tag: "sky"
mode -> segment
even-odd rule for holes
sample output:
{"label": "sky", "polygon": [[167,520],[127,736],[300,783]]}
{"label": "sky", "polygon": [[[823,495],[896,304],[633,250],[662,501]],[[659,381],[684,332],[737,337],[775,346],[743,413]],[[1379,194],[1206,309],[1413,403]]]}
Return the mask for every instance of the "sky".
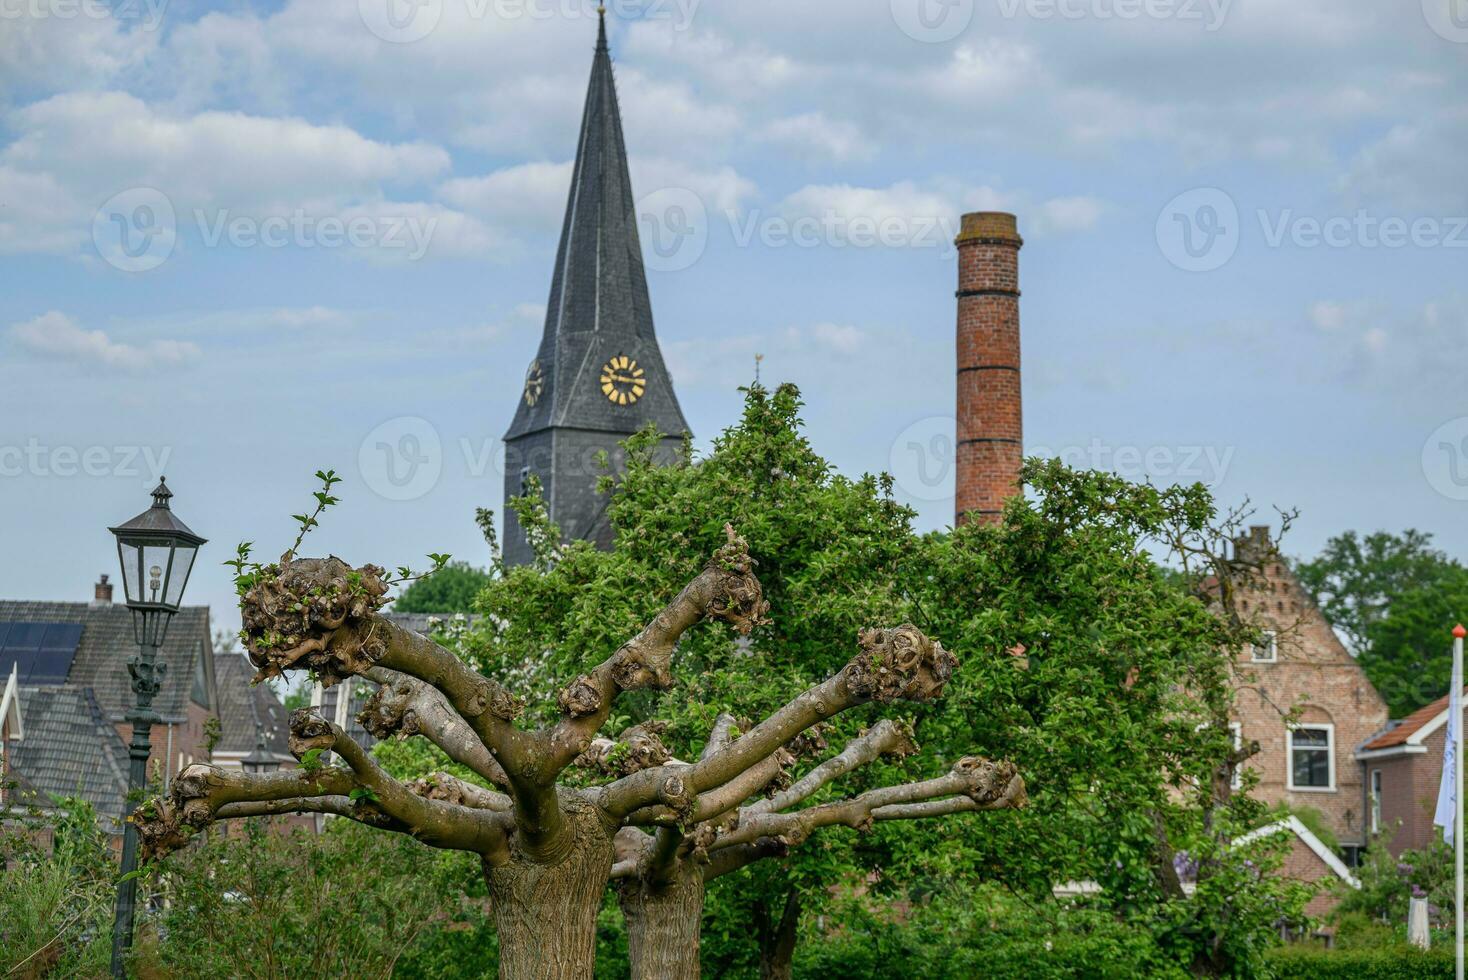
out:
{"label": "sky", "polygon": [[[926,529],[952,520],[956,221],[966,210],[1009,209],[1019,217],[1027,450],[1162,483],[1205,481],[1223,504],[1301,509],[1285,551],[1308,556],[1341,531],[1423,528],[1449,553],[1468,559],[1468,180],[1468,3],[1437,0],[614,0],[608,15],[659,338],[698,446],[734,421],[759,354],[763,380],[801,386],[811,442],[845,474],[890,471]],[[269,559],[286,549],[321,468],[337,470],[341,500],[305,549],[393,567],[442,551],[484,565],[475,507],[502,508],[502,437],[538,344],[596,32],[594,5],[576,0],[0,0],[0,596],[82,601],[117,560],[107,528],[145,508],[157,476],[167,474],[177,513],[209,541],[186,598],[212,606],[217,627],[238,628],[227,559],[241,540]]]}

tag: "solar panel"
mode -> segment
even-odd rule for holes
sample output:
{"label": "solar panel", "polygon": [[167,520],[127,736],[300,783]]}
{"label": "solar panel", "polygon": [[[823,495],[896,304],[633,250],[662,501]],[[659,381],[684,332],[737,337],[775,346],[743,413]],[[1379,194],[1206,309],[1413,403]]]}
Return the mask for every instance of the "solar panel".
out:
{"label": "solar panel", "polygon": [[74,623],[42,623],[0,622],[0,676],[9,676],[12,664],[16,667],[20,684],[30,686],[53,685],[65,683],[82,634],[83,625]]}

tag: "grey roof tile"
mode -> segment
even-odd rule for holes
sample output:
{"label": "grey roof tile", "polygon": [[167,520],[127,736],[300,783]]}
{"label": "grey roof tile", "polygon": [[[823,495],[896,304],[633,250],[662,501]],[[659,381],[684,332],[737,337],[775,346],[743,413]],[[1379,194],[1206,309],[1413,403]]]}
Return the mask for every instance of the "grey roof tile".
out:
{"label": "grey roof tile", "polygon": [[[84,628],[66,683],[90,687],[108,720],[121,721],[134,702],[126,663],[136,651],[131,613],[124,604],[95,605],[86,603],[13,600],[0,600],[0,622],[78,623]],[[206,678],[204,700],[212,700],[208,687],[212,677],[210,624],[208,607],[183,607],[171,623],[160,656],[169,665],[153,707],[166,722],[183,723],[195,687],[196,671],[202,667]]]}
{"label": "grey roof tile", "polygon": [[265,733],[267,748],[283,758],[289,758],[288,733],[288,713],[268,683],[251,686],[255,670],[243,654],[232,653],[216,655],[215,664],[221,737],[216,747],[216,752],[248,754],[257,747],[257,727]]}
{"label": "grey roof tile", "polygon": [[91,803],[113,828],[122,819],[127,789],[128,747],[113,725],[107,721],[91,689],[80,685],[21,688],[21,702],[24,737],[12,744],[12,772],[22,787],[40,794],[36,804],[49,807],[53,797],[79,797]]}

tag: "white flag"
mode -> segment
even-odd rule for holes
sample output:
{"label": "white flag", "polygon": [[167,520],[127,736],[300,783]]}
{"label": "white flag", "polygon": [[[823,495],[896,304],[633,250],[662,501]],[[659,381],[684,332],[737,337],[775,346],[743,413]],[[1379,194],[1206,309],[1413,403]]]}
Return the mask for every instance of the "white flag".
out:
{"label": "white flag", "polygon": [[1448,844],[1455,840],[1456,790],[1456,770],[1459,754],[1458,748],[1461,736],[1462,709],[1461,696],[1463,681],[1455,662],[1449,699],[1449,712],[1444,752],[1443,767],[1436,809],[1433,823],[1443,828],[1444,839]]}

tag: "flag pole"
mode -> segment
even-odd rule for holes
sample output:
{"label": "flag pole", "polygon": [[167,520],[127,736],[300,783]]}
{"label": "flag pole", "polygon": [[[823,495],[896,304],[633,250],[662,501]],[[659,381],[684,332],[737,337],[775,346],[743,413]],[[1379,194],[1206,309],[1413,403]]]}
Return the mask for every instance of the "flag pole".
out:
{"label": "flag pole", "polygon": [[1455,808],[1454,842],[1455,857],[1455,980],[1464,980],[1464,817],[1462,737],[1462,696],[1464,639],[1468,632],[1461,623],[1454,628],[1453,663],[1452,674],[1454,686],[1450,699],[1450,705],[1457,714],[1454,730],[1458,733],[1458,743],[1454,751]]}

